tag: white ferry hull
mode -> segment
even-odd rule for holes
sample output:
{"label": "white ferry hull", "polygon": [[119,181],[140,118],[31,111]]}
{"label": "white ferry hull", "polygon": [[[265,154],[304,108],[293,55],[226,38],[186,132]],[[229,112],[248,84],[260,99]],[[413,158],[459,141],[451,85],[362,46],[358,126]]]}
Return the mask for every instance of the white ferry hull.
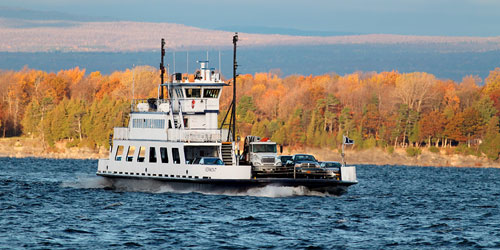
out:
{"label": "white ferry hull", "polygon": [[119,188],[114,184],[120,180],[132,179],[137,180],[150,180],[159,181],[168,184],[170,188],[176,191],[206,192],[223,193],[240,193],[245,192],[253,188],[260,188],[268,186],[285,187],[304,187],[311,191],[321,192],[326,194],[339,195],[345,193],[348,187],[357,183],[358,182],[346,181],[342,181],[330,179],[304,179],[282,178],[270,178],[248,179],[191,179],[173,178],[151,177],[145,177],[124,175],[97,173],[97,175],[102,176],[110,180],[112,184],[112,188]]}

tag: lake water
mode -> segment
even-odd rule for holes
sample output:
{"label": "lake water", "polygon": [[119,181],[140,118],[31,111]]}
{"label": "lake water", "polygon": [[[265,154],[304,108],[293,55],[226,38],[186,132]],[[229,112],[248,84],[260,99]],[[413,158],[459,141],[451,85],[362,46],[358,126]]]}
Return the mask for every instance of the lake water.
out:
{"label": "lake water", "polygon": [[[368,72],[375,71],[379,72],[396,70],[401,73],[416,72],[425,72],[433,74],[438,78],[450,79],[459,82],[467,75],[477,75],[484,80],[500,63],[500,50],[472,51],[463,48],[459,45],[444,44],[404,44],[348,44],[293,46],[275,46],[248,48],[242,47],[238,50],[238,72],[242,74],[253,74],[257,72],[268,72],[273,69],[279,69],[284,77],[295,74],[308,75],[320,75],[334,72],[340,75],[350,74],[359,71]],[[104,74],[110,74],[114,71],[131,68],[135,65],[150,65],[156,68],[159,62],[160,56],[159,52],[0,52],[0,69],[20,70],[27,65],[31,68],[54,72],[75,67],[85,68],[87,73],[98,71]],[[189,52],[190,62],[187,66],[185,51],[177,51],[176,61],[178,72],[185,72],[187,67],[192,71],[196,65],[195,60],[205,60],[207,56],[207,50]],[[232,75],[233,56],[231,50],[221,50],[221,73],[228,78]],[[209,51],[209,58],[212,67],[219,67],[219,51]],[[174,65],[172,51],[167,51],[165,64]]]}
{"label": "lake water", "polygon": [[241,194],[176,193],[165,184],[149,181],[130,181],[130,188],[110,191],[104,178],[95,176],[97,160],[69,160],[0,158],[0,249],[24,248],[63,249],[151,248],[236,249],[471,249],[475,248],[500,249],[500,169],[411,167],[407,166],[360,166],[357,171],[359,184],[351,187],[343,196],[327,196],[297,188],[269,188],[257,189]]}

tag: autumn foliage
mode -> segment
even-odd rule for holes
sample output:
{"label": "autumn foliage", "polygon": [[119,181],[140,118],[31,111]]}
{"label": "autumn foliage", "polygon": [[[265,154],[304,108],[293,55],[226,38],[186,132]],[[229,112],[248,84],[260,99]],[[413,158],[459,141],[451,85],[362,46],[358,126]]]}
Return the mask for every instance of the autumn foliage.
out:
{"label": "autumn foliage", "polygon": [[[467,76],[459,83],[449,80],[443,80],[425,72],[404,73],[394,72],[358,72],[342,76],[331,74],[312,76],[296,75],[281,77],[279,70],[251,75],[240,75],[237,81],[237,108],[238,134],[243,136],[250,134],[271,138],[278,143],[292,147],[310,146],[337,148],[344,134],[356,141],[355,149],[363,149],[373,147],[438,147],[459,148],[467,153],[479,155],[484,154],[493,159],[498,159],[500,150],[500,68],[495,68],[484,81],[476,76]],[[126,125],[131,98],[156,97],[159,74],[155,67],[141,66],[131,70],[121,71],[106,75],[77,68],[50,73],[25,68],[20,71],[0,71],[0,135],[4,137],[22,135],[41,138],[49,146],[60,140],[69,140],[75,145],[106,146],[113,127]],[[229,107],[232,91],[225,88],[221,98],[221,119]]]}
{"label": "autumn foliage", "polygon": [[[127,120],[132,97],[145,98],[155,93],[157,74],[156,68],[144,66],[121,72],[115,72],[110,75],[103,75],[99,72],[86,73],[84,69],[77,68],[51,73],[25,68],[19,72],[7,71],[0,71],[0,135],[4,137],[22,135],[40,138],[50,146],[60,140],[70,140],[72,145],[83,145],[92,147],[107,146],[109,142],[108,137],[114,126],[120,126],[125,124]],[[133,84],[137,84],[138,88],[132,88]]]}

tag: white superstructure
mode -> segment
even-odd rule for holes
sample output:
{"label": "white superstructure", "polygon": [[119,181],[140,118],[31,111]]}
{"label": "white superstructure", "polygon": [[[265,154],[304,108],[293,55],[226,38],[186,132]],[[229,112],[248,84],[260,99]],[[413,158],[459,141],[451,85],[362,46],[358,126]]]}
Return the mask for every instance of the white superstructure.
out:
{"label": "white superstructure", "polygon": [[[222,89],[226,85],[215,70],[208,68],[208,61],[200,61],[201,69],[196,72],[194,81],[190,82],[187,78],[183,79],[181,73],[173,74],[170,82],[164,85],[167,89],[168,99],[153,98],[145,100],[133,100],[128,127],[120,127],[114,129],[112,146],[109,158],[99,160],[97,174],[106,176],[129,177],[150,177],[170,179],[251,179],[251,167],[238,164],[234,149],[236,144],[225,140],[229,138],[227,130],[218,128],[219,100]],[[220,158],[225,165],[192,164],[205,157]]]}

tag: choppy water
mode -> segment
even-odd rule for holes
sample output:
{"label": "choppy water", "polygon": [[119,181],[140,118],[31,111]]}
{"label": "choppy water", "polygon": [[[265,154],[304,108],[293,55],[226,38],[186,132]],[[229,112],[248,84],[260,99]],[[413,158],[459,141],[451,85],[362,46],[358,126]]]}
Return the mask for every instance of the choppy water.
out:
{"label": "choppy water", "polygon": [[94,249],[111,248],[183,248],[206,249],[463,249],[483,248],[500,249],[500,169],[446,168],[391,166],[359,166],[358,171],[359,184],[351,187],[347,194],[338,197],[309,192],[298,188],[270,188],[256,189],[243,194],[222,194],[176,193],[164,184],[148,181],[131,181],[127,190],[109,190],[107,180],[94,175],[97,161],[87,160],[17,159],[0,158],[0,248]]}

